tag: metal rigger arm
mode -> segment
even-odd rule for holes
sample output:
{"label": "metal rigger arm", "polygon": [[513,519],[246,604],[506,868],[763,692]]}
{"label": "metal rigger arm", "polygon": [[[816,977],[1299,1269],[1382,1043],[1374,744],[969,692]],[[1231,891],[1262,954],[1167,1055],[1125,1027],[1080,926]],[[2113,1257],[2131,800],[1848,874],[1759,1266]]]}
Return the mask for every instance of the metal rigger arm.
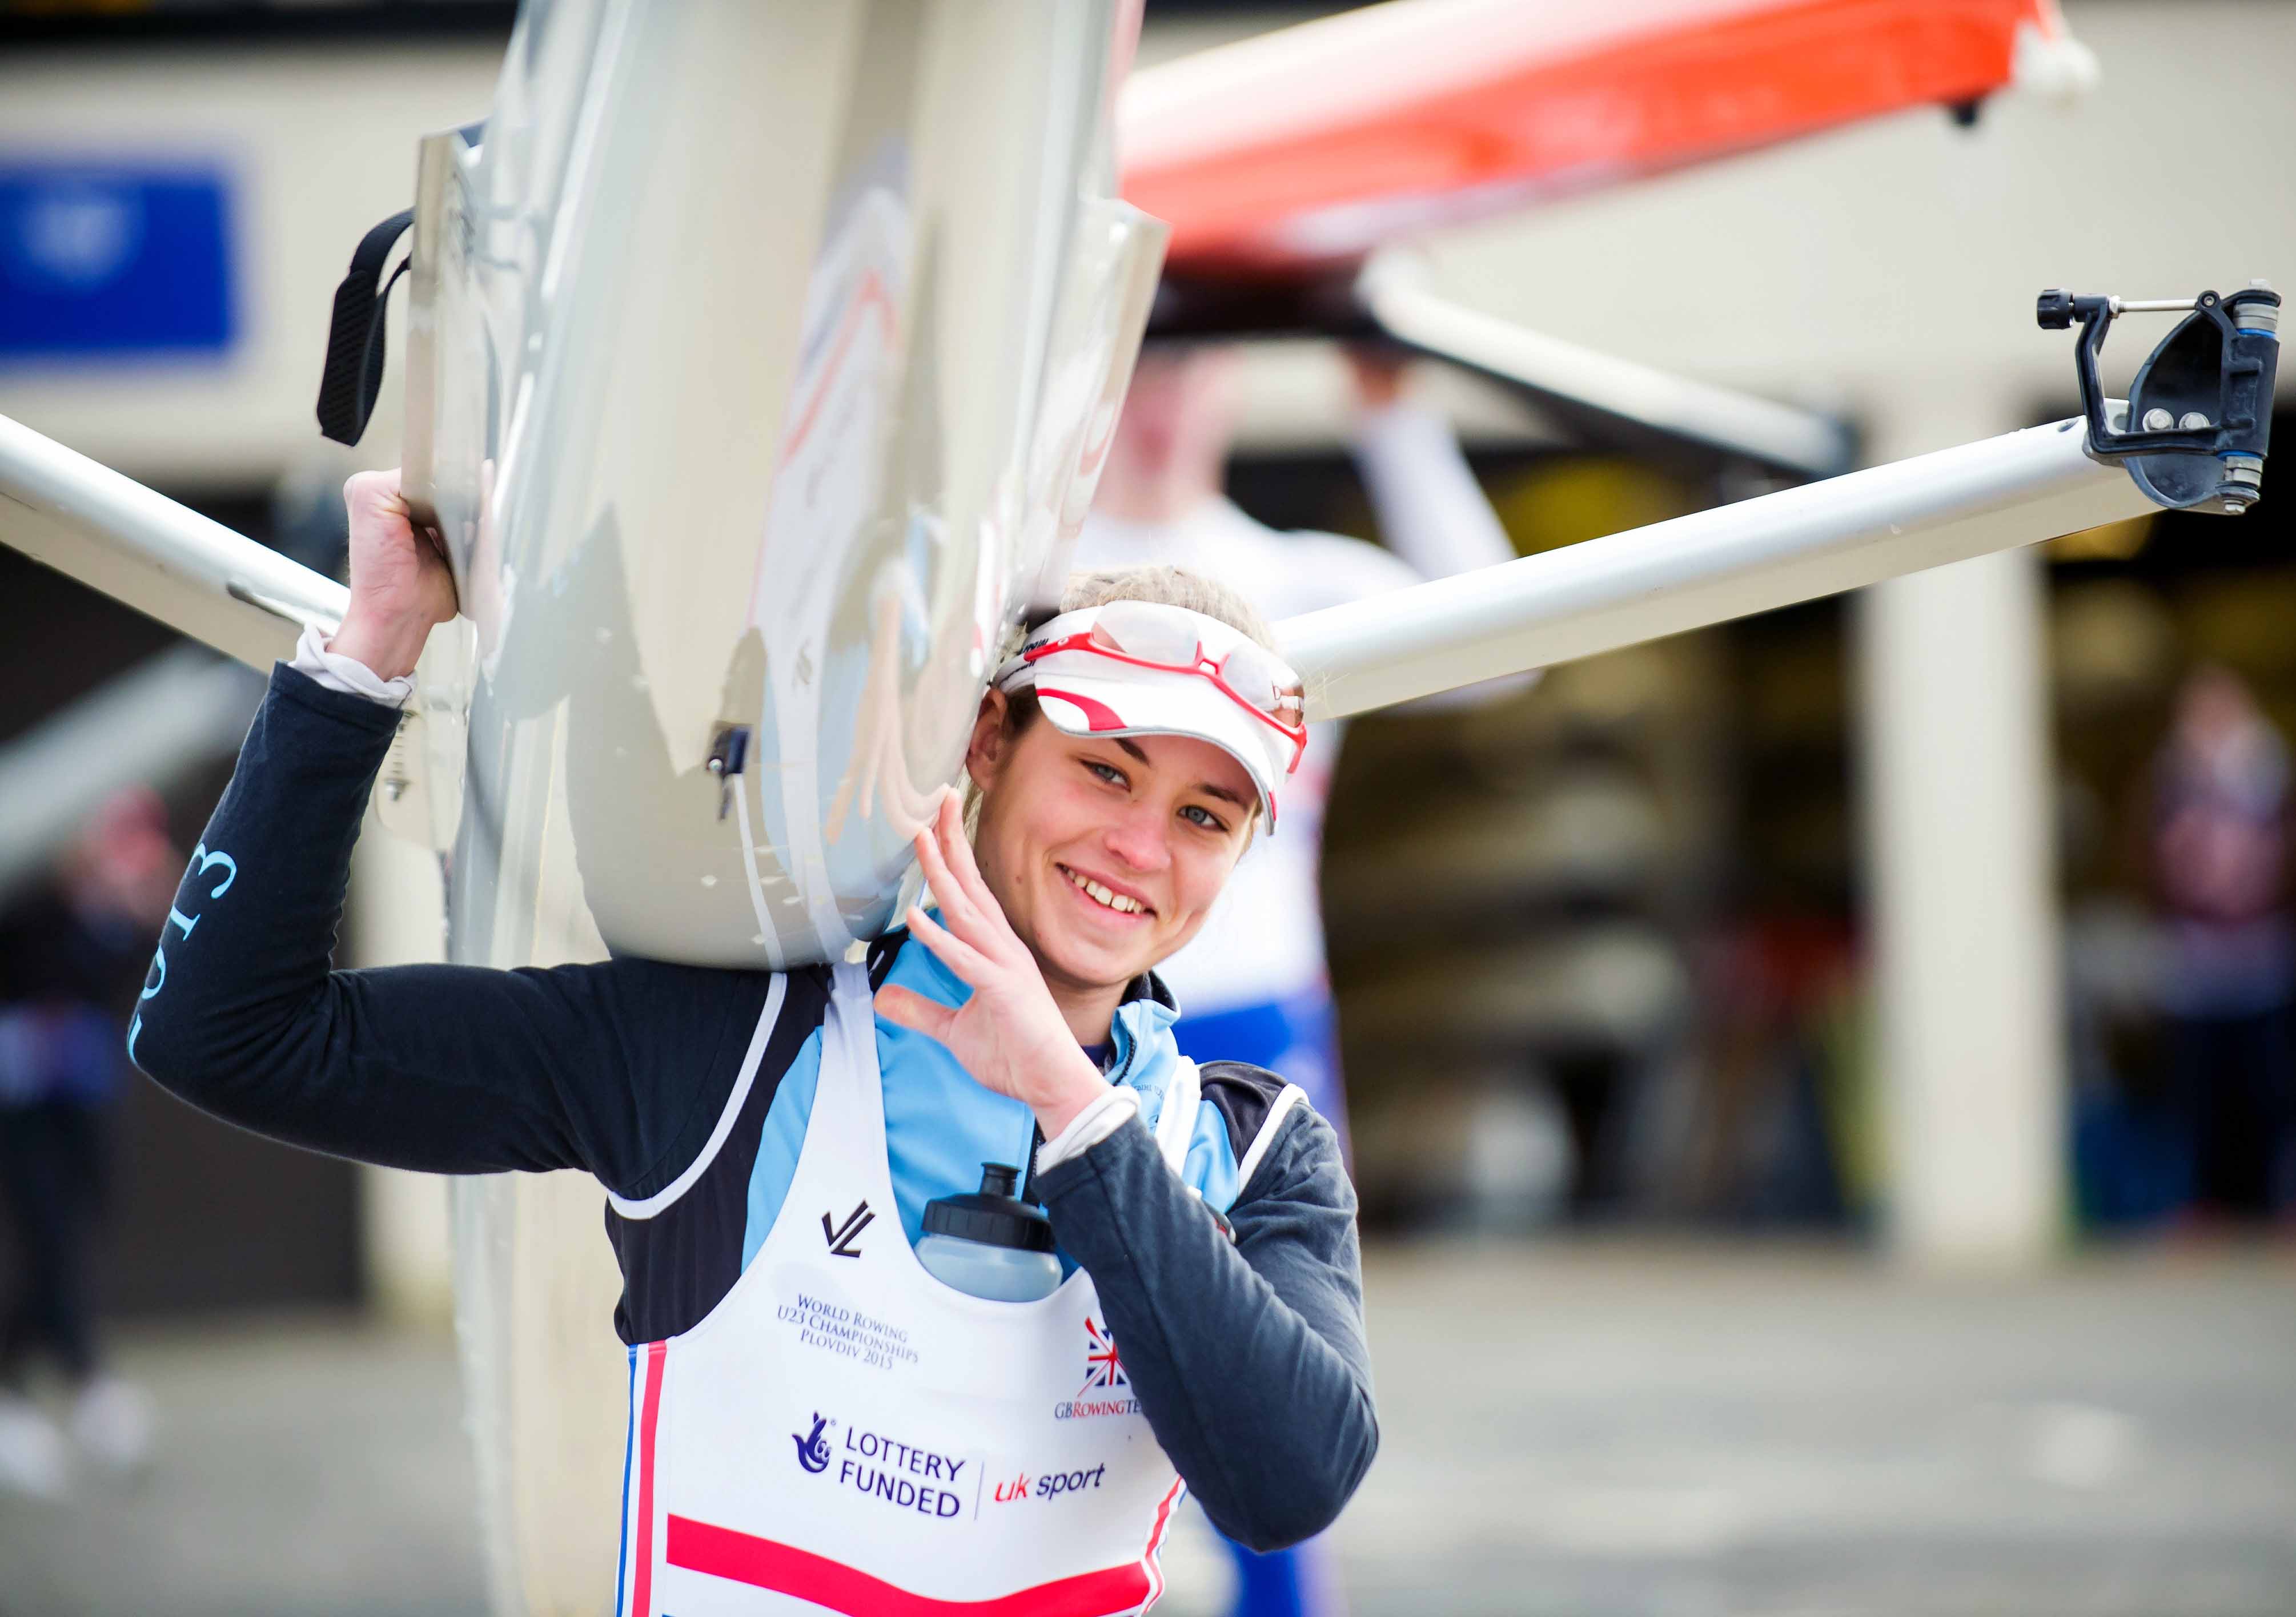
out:
{"label": "metal rigger arm", "polygon": [[[1307,681],[1310,717],[1335,718],[1768,609],[2167,508],[2237,515],[2257,499],[2268,441],[2280,298],[2260,282],[2240,293],[2152,304],[2046,292],[2039,302],[2044,327],[2084,326],[2078,365],[2085,416],[1856,472],[1285,621],[1278,629]],[[2114,314],[2157,310],[2189,314],[2144,363],[2126,404],[2103,397],[2095,353]],[[1441,332],[1484,331],[1421,310],[1407,335],[1422,349]],[[1720,445],[1727,430],[1702,410],[1697,440]],[[1506,355],[1494,350],[1467,363],[1504,375]]]}
{"label": "metal rigger arm", "polygon": [[[2095,354],[2112,318],[2154,306],[2049,292],[2040,303],[2044,325],[2083,325],[2079,369],[2085,417],[1827,479],[1286,622],[1286,647],[1308,677],[1312,716],[1339,717],[2168,508],[2232,513],[2248,509],[2260,486],[2276,361],[2278,296],[2259,284],[2224,298],[2212,294],[2164,306],[2189,313],[2140,370],[2128,405],[2102,396]],[[289,652],[299,624],[339,620],[346,596],[341,586],[3,417],[0,421],[0,540],[260,669]],[[1421,347],[1440,323],[1420,323]]]}

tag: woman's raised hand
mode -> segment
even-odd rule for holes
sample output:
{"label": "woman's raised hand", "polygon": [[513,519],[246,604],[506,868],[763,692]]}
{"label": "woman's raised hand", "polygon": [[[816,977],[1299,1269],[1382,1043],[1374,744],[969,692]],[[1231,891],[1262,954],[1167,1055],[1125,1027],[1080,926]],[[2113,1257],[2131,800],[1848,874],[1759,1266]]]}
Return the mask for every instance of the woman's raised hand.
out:
{"label": "woman's raised hand", "polygon": [[914,842],[940,912],[939,923],[914,905],[906,918],[913,937],[973,991],[964,1006],[951,1009],[901,986],[888,984],[875,995],[875,1008],[888,1021],[939,1040],[978,1082],[1030,1105],[1047,1139],[1056,1137],[1090,1100],[1106,1091],[1106,1082],[1086,1057],[1051,995],[1034,958],[1013,929],[979,871],[965,834],[956,793],[950,790]]}
{"label": "woman's raised hand", "polygon": [[451,571],[434,534],[416,528],[400,486],[399,470],[357,473],[344,486],[349,524],[350,596],[343,622],[331,640],[330,649],[359,661],[386,681],[412,672],[433,625],[452,620],[457,610],[457,594]]}

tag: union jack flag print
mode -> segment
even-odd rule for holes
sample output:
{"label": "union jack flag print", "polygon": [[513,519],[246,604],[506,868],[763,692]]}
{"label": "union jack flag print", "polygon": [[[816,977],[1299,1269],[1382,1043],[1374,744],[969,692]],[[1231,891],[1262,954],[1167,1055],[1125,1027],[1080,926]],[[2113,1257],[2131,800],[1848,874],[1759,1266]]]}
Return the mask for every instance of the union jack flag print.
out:
{"label": "union jack flag print", "polygon": [[1113,1335],[1087,1315],[1085,1324],[1088,1338],[1086,1360],[1088,1375],[1083,1390],[1108,1389],[1128,1384]]}

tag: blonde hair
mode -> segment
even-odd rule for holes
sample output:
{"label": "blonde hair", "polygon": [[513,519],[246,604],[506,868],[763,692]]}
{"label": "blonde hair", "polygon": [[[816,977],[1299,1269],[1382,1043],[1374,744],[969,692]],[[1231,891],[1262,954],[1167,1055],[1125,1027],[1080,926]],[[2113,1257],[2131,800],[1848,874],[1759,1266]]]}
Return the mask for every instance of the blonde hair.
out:
{"label": "blonde hair", "polygon": [[1059,607],[1063,613],[1104,605],[1114,600],[1141,600],[1185,608],[1221,621],[1272,650],[1278,649],[1272,628],[1244,597],[1221,582],[1177,566],[1145,566],[1128,568],[1070,574]]}
{"label": "blonde hair", "polygon": [[[1175,565],[1151,565],[1116,569],[1071,573],[1058,604],[1061,613],[1078,611],[1119,600],[1137,600],[1184,608],[1228,625],[1269,649],[1280,651],[1271,625],[1242,595],[1220,581]],[[1040,715],[1034,690],[1026,688],[1008,694],[1004,727],[1007,738],[1019,736]],[[967,770],[962,780],[962,799],[968,839],[977,833],[983,793]],[[1003,649],[1000,659],[1020,643],[1016,636]]]}

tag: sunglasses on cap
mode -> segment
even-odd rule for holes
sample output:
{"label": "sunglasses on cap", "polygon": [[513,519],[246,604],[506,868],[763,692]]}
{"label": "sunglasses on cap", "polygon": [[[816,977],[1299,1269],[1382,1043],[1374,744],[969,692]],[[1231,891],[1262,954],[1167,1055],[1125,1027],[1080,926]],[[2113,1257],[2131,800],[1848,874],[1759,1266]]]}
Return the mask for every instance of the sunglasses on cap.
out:
{"label": "sunglasses on cap", "polygon": [[1059,616],[1038,628],[998,673],[996,683],[1006,689],[1021,682],[1016,676],[1049,657],[1077,652],[1123,666],[1201,678],[1289,747],[1285,774],[1297,771],[1306,746],[1305,703],[1301,677],[1275,653],[1231,625],[1185,608],[1151,601],[1121,600]]}

